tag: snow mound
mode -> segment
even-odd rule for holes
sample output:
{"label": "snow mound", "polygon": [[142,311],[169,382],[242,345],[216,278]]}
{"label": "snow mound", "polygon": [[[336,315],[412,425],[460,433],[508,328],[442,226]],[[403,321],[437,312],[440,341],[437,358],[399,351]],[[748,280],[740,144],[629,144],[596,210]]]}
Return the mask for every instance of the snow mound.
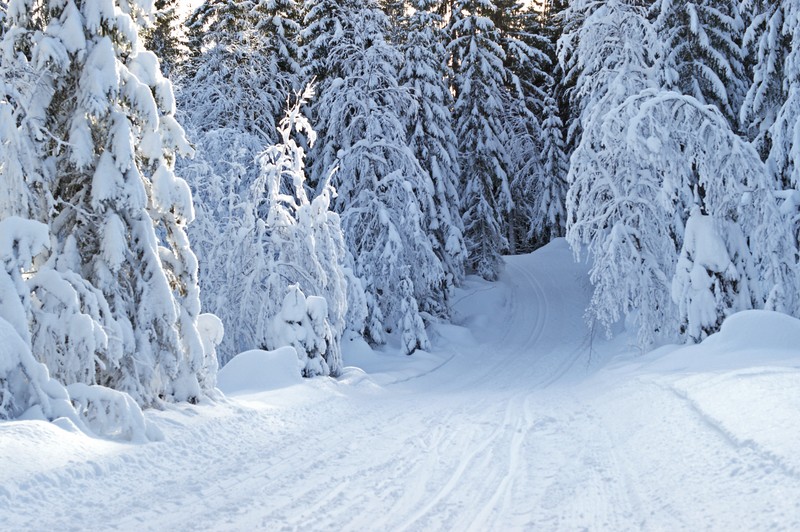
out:
{"label": "snow mound", "polygon": [[297,353],[294,347],[283,347],[273,351],[257,350],[246,351],[237,355],[218,371],[217,382],[218,388],[228,395],[266,391],[287,387],[302,382],[301,369]]}
{"label": "snow mound", "polygon": [[671,347],[657,350],[645,356],[651,360],[644,363],[649,369],[668,372],[721,371],[757,366],[774,365],[785,365],[787,361],[795,363],[800,361],[800,320],[777,312],[761,310],[749,310],[734,314],[725,320],[718,333],[711,335],[701,343],[675,349]]}
{"label": "snow mound", "polygon": [[710,337],[705,343],[707,348],[712,347],[729,351],[755,350],[778,351],[800,351],[800,320],[787,315],[776,312],[763,310],[748,310],[732,315],[723,323],[720,332]]}

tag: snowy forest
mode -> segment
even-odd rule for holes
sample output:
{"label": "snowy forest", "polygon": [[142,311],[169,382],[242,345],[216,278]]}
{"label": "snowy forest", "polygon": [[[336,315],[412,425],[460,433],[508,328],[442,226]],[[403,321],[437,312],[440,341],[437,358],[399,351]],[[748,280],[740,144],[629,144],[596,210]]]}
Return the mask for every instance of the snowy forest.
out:
{"label": "snowy forest", "polygon": [[217,397],[217,370],[243,350],[294,347],[301,376],[339,376],[345,342],[361,337],[372,346],[395,345],[408,356],[430,348],[429,325],[449,321],[453,291],[471,274],[494,281],[503,267],[502,256],[532,251],[561,236],[590,268],[592,297],[584,318],[610,334],[624,325],[645,349],[666,342],[701,342],[737,311],[766,308],[800,318],[800,3],[794,0],[533,0],[208,0],[193,6],[170,0],[0,0],[0,419],[66,419],[89,434],[128,432],[133,439],[153,437],[140,409]]}

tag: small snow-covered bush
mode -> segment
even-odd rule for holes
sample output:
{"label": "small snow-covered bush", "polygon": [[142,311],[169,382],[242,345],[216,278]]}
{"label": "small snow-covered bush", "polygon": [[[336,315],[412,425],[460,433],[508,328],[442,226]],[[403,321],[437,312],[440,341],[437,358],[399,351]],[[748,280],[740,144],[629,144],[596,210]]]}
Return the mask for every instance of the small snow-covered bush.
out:
{"label": "small snow-covered bush", "polygon": [[723,222],[721,230],[716,226],[712,217],[701,214],[699,207],[694,207],[686,225],[683,246],[672,283],[672,298],[679,308],[679,313],[683,320],[682,328],[690,341],[699,342],[710,334],[717,331],[726,317],[737,311],[748,308],[750,301],[747,283],[742,281],[748,253],[741,230],[733,222]]}
{"label": "small snow-covered bush", "polygon": [[297,284],[289,287],[279,313],[269,322],[267,338],[268,340],[267,349],[275,349],[285,346],[294,347],[301,362],[303,375],[309,377],[320,375],[338,375],[342,368],[340,351],[328,352],[332,337],[332,331],[327,318],[328,313],[327,302],[324,298],[317,296],[306,296]]}
{"label": "small snow-covered bush", "polygon": [[203,369],[200,374],[203,380],[201,383],[205,389],[213,389],[216,385],[216,376],[219,366],[217,355],[217,348],[221,343],[224,337],[224,326],[221,320],[216,315],[208,313],[203,313],[198,316],[198,330],[204,351],[204,360]]}

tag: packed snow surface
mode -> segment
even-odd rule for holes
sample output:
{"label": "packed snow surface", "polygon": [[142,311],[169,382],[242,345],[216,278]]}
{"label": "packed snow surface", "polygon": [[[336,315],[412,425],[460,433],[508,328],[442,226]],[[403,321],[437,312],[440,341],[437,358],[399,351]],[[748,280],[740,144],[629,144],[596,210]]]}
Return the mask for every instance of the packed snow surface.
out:
{"label": "packed snow surface", "polygon": [[470,279],[455,299],[457,325],[434,326],[432,350],[404,357],[387,350],[374,352],[358,340],[344,341],[345,372],[338,380],[323,378],[301,380],[292,376],[289,351],[246,353],[221,371],[218,385],[231,394],[219,402],[147,412],[147,418],[164,432],[164,441],[135,445],[96,439],[40,421],[0,422],[0,529],[242,530],[263,529],[312,530],[563,530],[800,529],[800,321],[770,312],[745,312],[730,317],[720,332],[696,347],[669,346],[641,355],[625,332],[609,341],[585,324],[582,316],[590,294],[585,265],[574,264],[566,243],[558,241],[529,256],[510,257],[498,283]]}

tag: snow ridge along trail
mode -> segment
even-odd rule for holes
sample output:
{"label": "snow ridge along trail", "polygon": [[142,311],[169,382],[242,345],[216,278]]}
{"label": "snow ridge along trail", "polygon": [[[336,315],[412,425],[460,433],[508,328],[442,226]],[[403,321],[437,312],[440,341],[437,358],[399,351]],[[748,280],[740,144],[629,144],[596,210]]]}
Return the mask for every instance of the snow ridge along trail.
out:
{"label": "snow ridge along trail", "polygon": [[[693,375],[646,368],[656,357],[624,358],[609,365],[610,355],[626,351],[624,337],[611,343],[591,334],[582,318],[590,293],[585,267],[574,264],[566,243],[558,241],[532,255],[507,258],[506,270],[496,284],[471,279],[456,299],[456,321],[467,328],[445,325],[436,327],[438,349],[428,368],[413,374],[370,371],[371,377],[352,370],[339,382],[319,378],[274,391],[230,398],[221,404],[177,408],[147,414],[165,431],[166,441],[145,445],[127,445],[89,439],[41,422],[0,423],[0,530],[102,529],[137,530],[561,530],[800,529],[800,477],[796,443],[782,446],[785,433],[739,425],[725,404],[710,400],[766,385],[772,398],[788,387],[798,390],[797,360],[772,370]],[[781,410],[781,422],[790,427],[800,426],[797,414]]]}

